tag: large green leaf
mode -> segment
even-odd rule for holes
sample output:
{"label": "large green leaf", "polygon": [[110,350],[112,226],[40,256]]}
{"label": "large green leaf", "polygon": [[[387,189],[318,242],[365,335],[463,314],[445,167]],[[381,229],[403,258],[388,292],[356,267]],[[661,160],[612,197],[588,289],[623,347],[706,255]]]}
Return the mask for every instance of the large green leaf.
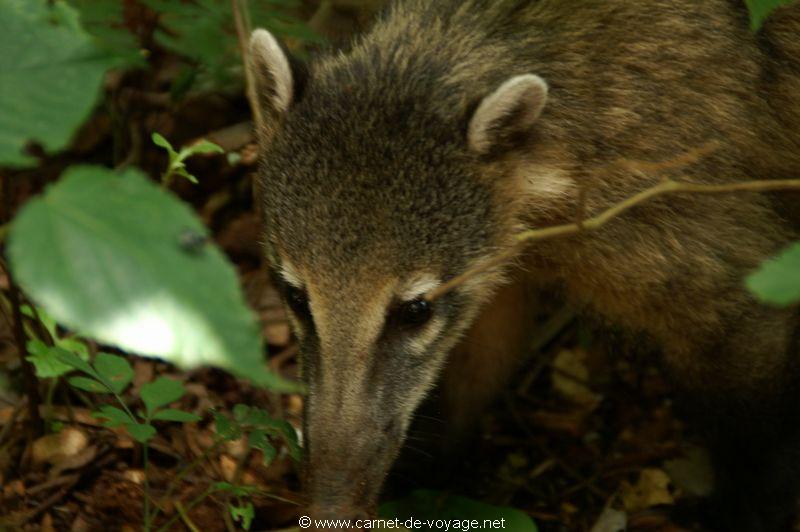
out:
{"label": "large green leaf", "polygon": [[778,256],[765,262],[760,269],[748,277],[747,286],[758,298],[765,302],[781,306],[786,306],[800,301],[800,241],[791,246]]}
{"label": "large green leaf", "polygon": [[797,0],[745,0],[750,13],[751,25],[752,30],[758,30],[766,19],[774,10],[783,5],[787,5]]}
{"label": "large green leaf", "polygon": [[79,11],[82,25],[88,33],[94,37],[98,46],[106,50],[118,60],[121,66],[146,66],[146,61],[135,37],[125,26],[125,2],[118,0],[66,0]]}
{"label": "large green leaf", "polygon": [[226,369],[261,384],[282,390],[297,388],[266,370],[256,320],[245,304],[234,269],[220,251],[210,243],[191,249],[182,248],[181,238],[187,231],[205,235],[205,229],[189,208],[134,169],[120,175],[102,167],[78,166],[69,168],[59,182],[50,186],[42,197],[29,201],[14,221],[9,236],[8,251],[14,274],[28,294],[59,322],[86,335],[135,353],[161,357],[185,368],[208,364]]}
{"label": "large green leaf", "polygon": [[49,152],[61,149],[68,143],[75,130],[87,117],[97,98],[104,73],[113,63],[112,59],[95,45],[90,36],[80,28],[75,10],[62,2],[56,1],[51,7],[46,0],[0,0],[0,120],[0,165],[25,166],[35,163],[34,159],[24,154],[23,149],[30,140],[37,141]]}
{"label": "large green leaf", "polygon": [[522,511],[507,507],[498,507],[466,498],[435,491],[421,489],[413,492],[403,499],[383,504],[380,508],[380,516],[385,519],[398,519],[401,525],[411,518],[419,522],[410,527],[403,525],[409,529],[425,531],[443,530],[446,522],[451,530],[484,529],[491,528],[509,530],[516,532],[537,532],[537,528],[533,520]]}

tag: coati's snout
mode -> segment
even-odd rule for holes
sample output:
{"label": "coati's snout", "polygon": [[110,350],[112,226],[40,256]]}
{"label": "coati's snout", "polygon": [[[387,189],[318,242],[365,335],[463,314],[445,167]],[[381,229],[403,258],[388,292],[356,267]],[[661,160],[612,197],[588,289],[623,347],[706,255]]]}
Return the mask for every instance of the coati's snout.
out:
{"label": "coati's snout", "polygon": [[440,283],[431,274],[416,274],[404,279],[387,274],[364,272],[347,283],[323,272],[306,270],[284,257],[276,266],[276,278],[284,294],[301,349],[304,374],[309,390],[305,405],[304,427],[306,439],[305,486],[309,499],[312,518],[354,519],[373,513],[386,474],[399,451],[415,407],[432,384],[452,342],[452,321],[457,318],[451,301],[428,302],[422,296]]}

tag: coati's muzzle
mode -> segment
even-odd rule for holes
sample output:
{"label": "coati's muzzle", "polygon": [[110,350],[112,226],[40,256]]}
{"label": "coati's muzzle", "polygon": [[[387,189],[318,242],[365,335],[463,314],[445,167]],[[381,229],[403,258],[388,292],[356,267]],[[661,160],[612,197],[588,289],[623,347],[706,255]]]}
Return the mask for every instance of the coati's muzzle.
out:
{"label": "coati's muzzle", "polygon": [[305,488],[310,504],[308,512],[312,520],[312,530],[347,530],[342,527],[326,527],[319,520],[351,520],[351,530],[366,530],[364,524],[356,521],[374,518],[377,510],[377,500],[387,472],[395,458],[404,439],[404,430],[398,417],[388,412],[387,405],[365,391],[358,393],[345,383],[339,383],[338,389],[317,390],[310,395],[306,411],[306,441]]}

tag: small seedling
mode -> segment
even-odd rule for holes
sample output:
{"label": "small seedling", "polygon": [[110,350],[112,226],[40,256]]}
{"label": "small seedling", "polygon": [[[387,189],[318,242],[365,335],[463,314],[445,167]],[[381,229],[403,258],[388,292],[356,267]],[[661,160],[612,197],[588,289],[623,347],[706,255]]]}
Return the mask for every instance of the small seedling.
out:
{"label": "small seedling", "polygon": [[92,393],[109,393],[114,395],[121,408],[111,405],[101,405],[92,415],[106,420],[103,424],[108,428],[123,426],[132,437],[143,445],[143,457],[145,477],[144,514],[144,529],[149,532],[154,515],[150,512],[150,500],[148,470],[148,443],[158,432],[151,422],[158,421],[189,422],[198,421],[200,417],[189,412],[165,407],[181,398],[185,393],[185,387],[178,381],[163,376],[141,387],[140,396],[145,409],[135,415],[120,395],[131,383],[134,373],[130,363],[122,356],[99,352],[92,364],[67,350],[58,353],[60,362],[84,374],[70,377],[68,381],[71,386]]}
{"label": "small seedling", "polygon": [[155,131],[152,135],[152,141],[158,146],[164,148],[167,152],[169,160],[167,168],[163,174],[161,179],[163,187],[169,187],[175,176],[180,176],[185,178],[194,184],[198,184],[197,178],[186,170],[185,160],[196,154],[225,153],[223,148],[209,141],[203,139],[189,146],[182,147],[180,151],[176,151],[166,138]]}

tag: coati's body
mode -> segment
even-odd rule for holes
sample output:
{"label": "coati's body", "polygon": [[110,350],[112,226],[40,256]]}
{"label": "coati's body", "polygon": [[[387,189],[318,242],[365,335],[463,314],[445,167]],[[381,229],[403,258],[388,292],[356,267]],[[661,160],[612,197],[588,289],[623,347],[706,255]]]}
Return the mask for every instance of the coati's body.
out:
{"label": "coati's body", "polygon": [[[513,366],[512,356],[523,350],[527,310],[516,284],[555,283],[568,298],[659,345],[681,392],[697,401],[690,410],[710,415],[709,434],[716,458],[721,530],[785,530],[797,490],[799,405],[797,359],[791,352],[798,323],[795,309],[775,309],[758,304],[744,287],[743,277],[798,236],[797,203],[765,194],[675,195],[643,203],[595,233],[537,243],[505,269],[489,271],[435,300],[432,308],[420,302],[428,290],[509,248],[519,229],[574,221],[581,210],[590,216],[656,183],[661,176],[626,170],[619,160],[664,161],[716,141],[718,149],[673,172],[673,177],[692,182],[713,183],[800,177],[800,6],[782,8],[759,35],[750,32],[744,3],[724,0],[409,0],[397,3],[348,53],[323,58],[311,64],[307,81],[300,78],[268,33],[256,32],[251,49],[264,118],[259,132],[266,152],[262,183],[269,256],[292,307],[310,389],[306,415],[308,485],[314,514],[335,517],[359,516],[371,509],[414,410],[454,353],[443,380],[450,403],[479,409]],[[466,335],[489,340],[458,342]]]}

